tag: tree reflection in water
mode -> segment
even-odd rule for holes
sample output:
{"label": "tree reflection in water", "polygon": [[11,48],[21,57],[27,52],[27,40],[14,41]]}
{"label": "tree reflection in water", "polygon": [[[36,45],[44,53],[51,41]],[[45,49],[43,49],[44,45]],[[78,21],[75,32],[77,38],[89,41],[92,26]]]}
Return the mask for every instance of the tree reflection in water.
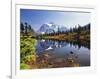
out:
{"label": "tree reflection in water", "polygon": [[[88,66],[90,65],[90,60],[86,60],[89,61],[89,62],[86,62],[84,58],[84,60],[79,58],[82,56],[80,56],[81,54],[80,55],[78,54],[82,52],[83,53],[84,53],[84,49],[83,51],[79,52],[82,47],[86,47],[84,48],[88,50],[89,53],[90,46],[89,44],[85,42],[75,41],[73,42],[65,41],[49,40],[38,40],[38,43],[36,47],[37,51],[36,49],[37,57],[36,62],[37,68],[51,68],[66,67],[71,67],[86,66],[84,65]],[[87,53],[86,50],[85,53]],[[84,61],[85,63],[85,64],[83,63]],[[89,56],[90,58],[90,53]]]}

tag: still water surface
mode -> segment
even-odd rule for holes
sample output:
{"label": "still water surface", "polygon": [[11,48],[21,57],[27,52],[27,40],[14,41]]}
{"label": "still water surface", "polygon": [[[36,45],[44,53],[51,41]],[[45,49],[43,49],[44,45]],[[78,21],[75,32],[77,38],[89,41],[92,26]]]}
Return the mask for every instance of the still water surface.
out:
{"label": "still water surface", "polygon": [[82,44],[79,42],[71,42],[65,41],[49,40],[38,40],[37,42],[36,49],[36,53],[38,57],[37,56],[37,60],[38,68],[51,68],[66,67],[73,67],[86,66],[90,66],[90,46],[87,44]]}

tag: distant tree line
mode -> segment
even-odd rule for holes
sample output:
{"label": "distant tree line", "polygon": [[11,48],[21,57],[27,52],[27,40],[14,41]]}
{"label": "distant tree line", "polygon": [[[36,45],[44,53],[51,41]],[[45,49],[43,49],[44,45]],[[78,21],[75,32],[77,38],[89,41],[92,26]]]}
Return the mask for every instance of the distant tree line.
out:
{"label": "distant tree line", "polygon": [[23,35],[27,35],[35,33],[34,32],[34,31],[31,25],[29,25],[26,21],[25,23],[21,22],[20,25],[20,33]]}
{"label": "distant tree line", "polygon": [[[50,36],[62,34],[75,33],[79,34],[83,31],[89,31],[90,33],[90,23],[84,26],[80,26],[78,23],[78,27],[74,26],[76,27],[71,28],[68,30],[64,31],[60,31],[59,27],[58,30],[56,33],[55,31],[51,33],[48,33],[42,34],[42,36]],[[41,36],[41,35],[40,35],[40,36]]]}

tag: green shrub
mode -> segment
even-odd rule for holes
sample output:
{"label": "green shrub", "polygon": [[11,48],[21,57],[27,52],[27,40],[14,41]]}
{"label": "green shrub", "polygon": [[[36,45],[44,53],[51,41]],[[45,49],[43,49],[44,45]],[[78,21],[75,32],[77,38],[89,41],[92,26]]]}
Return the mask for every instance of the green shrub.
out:
{"label": "green shrub", "polygon": [[34,55],[29,55],[25,57],[24,60],[28,62],[35,62],[36,60],[36,56]]}
{"label": "green shrub", "polygon": [[37,43],[36,40],[30,37],[26,37],[22,36],[20,38],[20,61],[21,65],[20,68],[23,69],[29,69],[30,66],[25,62],[28,62],[29,63],[33,61],[33,62],[36,61],[35,47],[36,43]]}
{"label": "green shrub", "polygon": [[24,63],[21,63],[20,66],[21,69],[29,69],[30,67],[30,66]]}

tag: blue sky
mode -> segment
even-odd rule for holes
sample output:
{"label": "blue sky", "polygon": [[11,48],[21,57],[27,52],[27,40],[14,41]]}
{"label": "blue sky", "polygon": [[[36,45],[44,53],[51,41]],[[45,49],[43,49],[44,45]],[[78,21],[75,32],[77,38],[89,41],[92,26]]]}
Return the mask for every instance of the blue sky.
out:
{"label": "blue sky", "polygon": [[41,10],[27,9],[20,9],[20,21],[22,22],[26,22],[32,26],[35,30],[38,30],[41,26],[42,24],[47,23],[53,22],[54,23],[58,25],[62,25],[67,27],[68,28],[73,27],[78,24],[83,25],[90,23],[90,17],[91,19],[90,13],[78,12],[69,12],[65,11],[67,12],[55,11],[45,10]]}

